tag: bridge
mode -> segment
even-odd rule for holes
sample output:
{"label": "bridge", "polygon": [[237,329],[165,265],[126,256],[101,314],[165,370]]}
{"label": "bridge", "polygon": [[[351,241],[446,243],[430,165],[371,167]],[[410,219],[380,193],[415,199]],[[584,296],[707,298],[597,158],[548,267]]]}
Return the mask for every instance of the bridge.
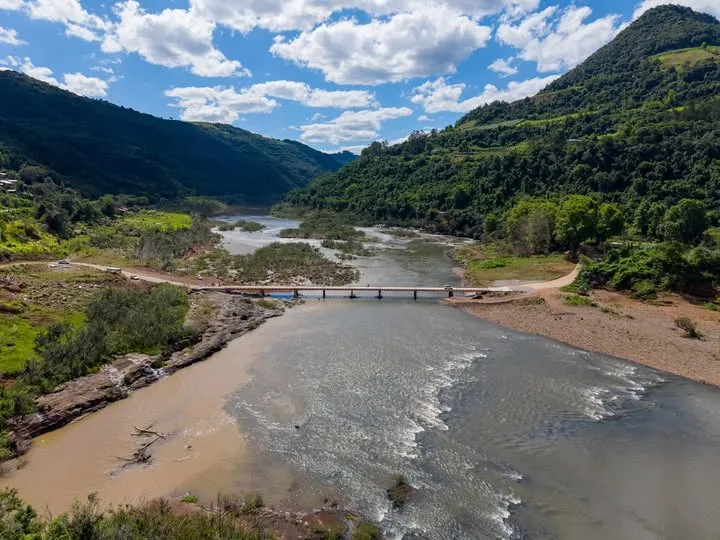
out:
{"label": "bridge", "polygon": [[452,297],[456,294],[463,295],[481,295],[514,292],[510,287],[479,288],[475,287],[451,287],[447,286],[439,287],[397,286],[325,286],[309,285],[305,286],[295,285],[215,285],[211,286],[194,286],[193,289],[200,290],[213,290],[227,292],[241,292],[258,295],[262,297],[277,293],[285,293],[292,294],[294,298],[299,298],[304,293],[321,293],[324,300],[329,292],[339,293],[351,299],[358,299],[358,293],[376,293],[375,298],[380,299],[384,297],[383,293],[412,293],[414,300],[418,299],[418,293],[438,293],[447,294],[448,297]]}

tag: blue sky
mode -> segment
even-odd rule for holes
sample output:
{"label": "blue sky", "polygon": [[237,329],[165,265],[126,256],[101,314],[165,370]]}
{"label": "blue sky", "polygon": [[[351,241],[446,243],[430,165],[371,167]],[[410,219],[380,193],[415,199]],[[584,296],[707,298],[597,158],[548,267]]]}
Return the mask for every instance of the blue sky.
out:
{"label": "blue sky", "polygon": [[[400,141],[415,129],[443,128],[474,107],[496,100],[510,101],[531,95],[605,44],[644,10],[668,2],[661,0],[123,0],[0,0],[0,69],[14,69],[78,93],[163,117],[229,123],[270,137],[296,139],[321,150],[360,149],[374,140]],[[674,0],[679,3],[720,17],[720,0]]]}

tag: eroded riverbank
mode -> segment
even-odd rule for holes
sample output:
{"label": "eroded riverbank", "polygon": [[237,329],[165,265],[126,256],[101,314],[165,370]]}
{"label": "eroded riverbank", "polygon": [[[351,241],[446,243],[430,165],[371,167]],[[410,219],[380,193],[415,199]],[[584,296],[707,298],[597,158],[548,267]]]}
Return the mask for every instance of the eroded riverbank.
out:
{"label": "eroded riverbank", "polygon": [[[316,306],[302,306],[292,310],[284,317],[273,319],[240,339],[235,339],[205,362],[195,364],[132,393],[131,398],[112,403],[102,410],[57,430],[38,437],[18,470],[9,470],[0,482],[4,486],[17,488],[23,497],[37,508],[57,513],[67,509],[73,501],[95,491],[104,503],[115,504],[139,502],[160,496],[191,491],[207,502],[213,501],[218,493],[239,493],[262,492],[268,502],[292,506],[294,497],[307,497],[308,508],[321,505],[324,498],[334,496],[330,489],[321,496],[306,490],[299,493],[298,485],[309,485],[304,477],[273,462],[271,467],[260,455],[247,452],[247,444],[233,419],[224,409],[226,396],[250,380],[252,364],[262,360],[265,351],[277,334],[292,335],[294,324],[291,319],[311,316]],[[117,457],[131,454],[138,442],[132,435],[135,426],[151,425],[154,430],[168,435],[167,440],[154,445],[152,459],[148,464],[127,466]]]}

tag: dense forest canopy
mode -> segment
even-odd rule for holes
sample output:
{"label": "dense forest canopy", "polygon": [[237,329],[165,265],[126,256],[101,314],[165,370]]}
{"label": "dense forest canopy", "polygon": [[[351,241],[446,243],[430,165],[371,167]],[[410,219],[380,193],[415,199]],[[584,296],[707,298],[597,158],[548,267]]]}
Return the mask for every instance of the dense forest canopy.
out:
{"label": "dense forest canopy", "polygon": [[49,169],[67,184],[90,196],[98,196],[108,193],[123,193],[146,196],[155,200],[193,194],[235,197],[238,202],[267,203],[275,201],[289,189],[305,185],[312,178],[324,172],[336,170],[349,159],[343,155],[338,159],[297,142],[275,140],[226,125],[165,120],[102,101],[81,97],[12,71],[0,71],[0,167],[18,170],[24,165],[40,165]]}
{"label": "dense forest canopy", "polygon": [[336,172],[323,175],[304,188],[292,191],[285,200],[301,207],[349,212],[364,221],[416,225],[438,231],[477,237],[502,230],[507,210],[527,196],[560,203],[569,195],[588,195],[595,201],[593,209],[604,203],[617,205],[627,224],[649,238],[667,239],[666,212],[684,200],[702,201],[711,224],[717,224],[720,211],[720,21],[680,6],[665,6],[650,10],[582,64],[533,97],[513,103],[495,103],[476,109],[442,132],[414,132],[406,143],[393,146],[375,142],[355,161]]}

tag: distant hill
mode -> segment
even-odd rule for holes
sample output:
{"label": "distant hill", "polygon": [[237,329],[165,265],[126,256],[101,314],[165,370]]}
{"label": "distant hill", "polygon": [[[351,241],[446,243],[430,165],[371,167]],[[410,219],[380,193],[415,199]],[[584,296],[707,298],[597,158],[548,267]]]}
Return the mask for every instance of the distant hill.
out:
{"label": "distant hill", "polygon": [[355,160],[358,156],[352,152],[346,151],[342,151],[344,152],[340,152],[333,154],[331,154],[334,159],[339,162],[343,166]]}
{"label": "distant hill", "polygon": [[0,71],[0,151],[8,165],[18,169],[22,164],[37,164],[49,168],[67,184],[93,196],[109,193],[145,194],[153,199],[191,194],[235,196],[238,201],[271,204],[291,188],[303,186],[318,174],[338,169],[343,164],[334,157],[293,141],[279,141],[226,125],[165,120],[102,101],[84,98],[12,71]]}
{"label": "distant hill", "polygon": [[376,142],[362,152],[362,156],[339,171],[318,177],[307,189],[294,190],[285,198],[288,203],[313,208],[329,208],[352,213],[366,221],[413,224],[440,231],[477,237],[494,226],[505,210],[522,195],[554,196],[595,193],[601,199],[622,204],[629,222],[653,203],[659,212],[685,198],[701,199],[720,218],[720,23],[714,18],[680,6],[665,6],[651,9],[583,63],[533,97],[511,103],[494,103],[474,110],[442,132],[412,134],[406,143],[389,147]]}

